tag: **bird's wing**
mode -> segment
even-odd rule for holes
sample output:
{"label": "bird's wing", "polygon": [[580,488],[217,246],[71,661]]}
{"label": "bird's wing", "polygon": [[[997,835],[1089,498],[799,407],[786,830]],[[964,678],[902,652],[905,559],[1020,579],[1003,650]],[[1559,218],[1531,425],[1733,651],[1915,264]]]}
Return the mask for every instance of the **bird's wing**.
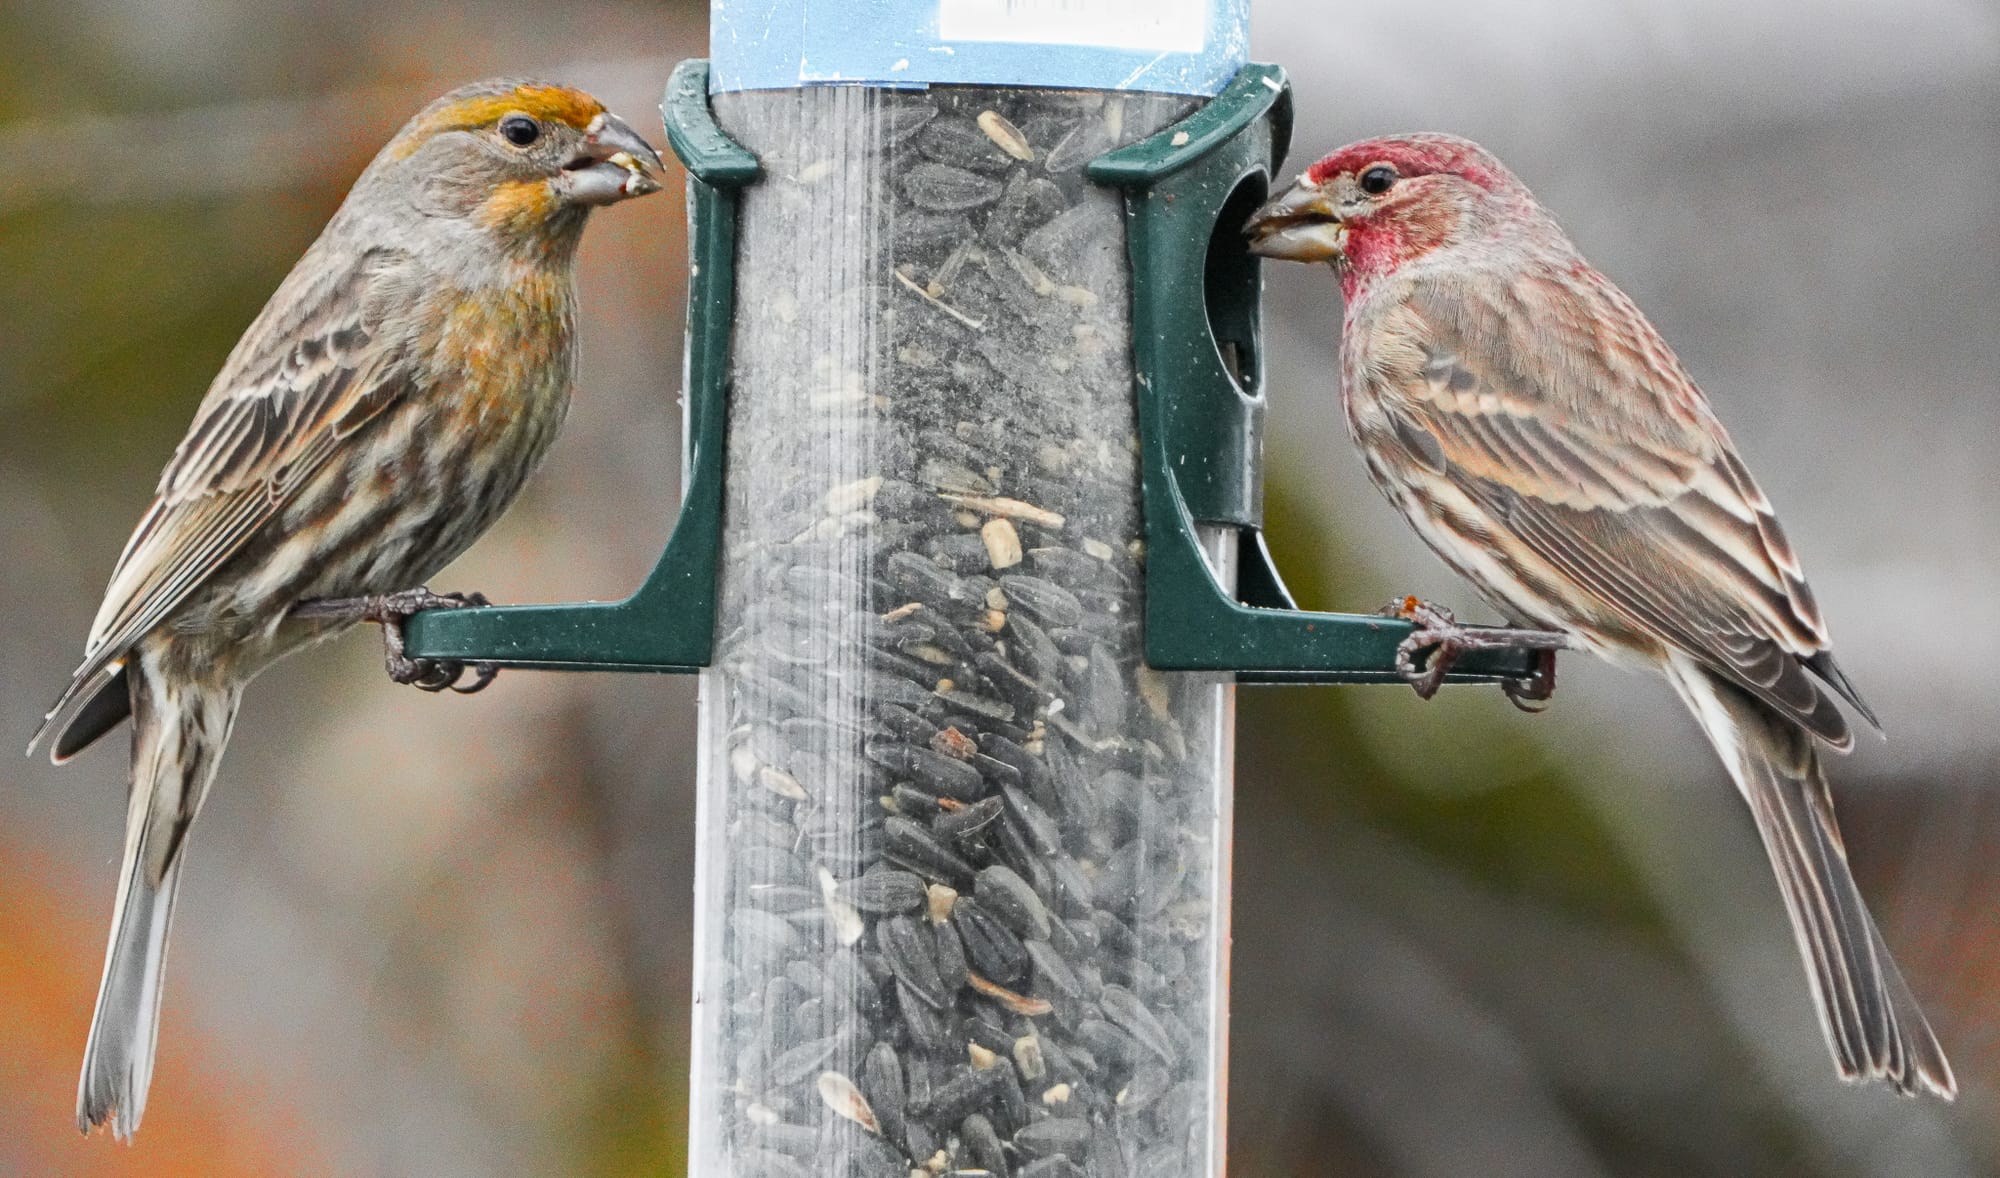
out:
{"label": "bird's wing", "polygon": [[410,376],[400,350],[381,338],[375,307],[382,283],[401,281],[402,256],[375,251],[339,272],[316,278],[294,277],[234,351],[162,476],[154,501],[121,554],[89,638],[84,676],[93,663],[113,659],[167,615],[281,509],[349,436],[406,393]]}
{"label": "bird's wing", "polygon": [[1686,652],[1839,747],[1852,739],[1824,683],[1867,712],[1828,655],[1826,633],[1801,568],[1771,509],[1703,398],[1648,322],[1616,287],[1530,275],[1489,296],[1438,283],[1419,288],[1409,302],[1412,353],[1402,369],[1381,374],[1391,387],[1383,402],[1414,459],[1442,474],[1490,517],[1487,524],[1519,542],[1557,574],[1652,638]]}

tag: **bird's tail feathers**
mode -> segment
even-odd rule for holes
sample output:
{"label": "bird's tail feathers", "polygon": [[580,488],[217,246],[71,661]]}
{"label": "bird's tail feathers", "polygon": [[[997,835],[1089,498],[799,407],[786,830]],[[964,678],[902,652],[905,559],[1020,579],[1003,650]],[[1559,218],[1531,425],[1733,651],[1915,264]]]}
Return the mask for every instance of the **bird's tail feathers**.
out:
{"label": "bird's tail feathers", "polygon": [[1951,1100],[1957,1089],[1950,1065],[1867,909],[1849,867],[1813,736],[1743,691],[1709,673],[1689,658],[1672,656],[1667,675],[1715,747],[1749,805],[1775,871],[1813,993],[1823,1031],[1842,1076],[1851,1080],[1883,1079],[1904,1095],[1927,1091]]}
{"label": "bird's tail feathers", "polygon": [[[89,661],[80,668],[30,740],[26,751],[31,757],[45,741],[50,741],[50,761],[61,764],[123,718],[128,709],[121,704],[125,694],[118,678],[125,673],[125,658]],[[79,730],[73,737],[72,727]]]}
{"label": "bird's tail feathers", "polygon": [[115,1137],[129,1140],[141,1121],[154,1064],[168,939],[180,877],[185,836],[212,779],[240,698],[234,689],[168,682],[141,661],[132,679],[133,757],[124,854],[103,976],[79,1079],[77,1114],[79,1128],[86,1131],[109,1120]]}
{"label": "bird's tail feathers", "polygon": [[136,861],[125,870],[113,919],[105,970],[91,1026],[79,1082],[77,1115],[79,1128],[86,1132],[109,1119],[115,1137],[128,1141],[140,1123],[153,1070],[168,939],[182,864],[176,859],[158,884],[151,882]]}

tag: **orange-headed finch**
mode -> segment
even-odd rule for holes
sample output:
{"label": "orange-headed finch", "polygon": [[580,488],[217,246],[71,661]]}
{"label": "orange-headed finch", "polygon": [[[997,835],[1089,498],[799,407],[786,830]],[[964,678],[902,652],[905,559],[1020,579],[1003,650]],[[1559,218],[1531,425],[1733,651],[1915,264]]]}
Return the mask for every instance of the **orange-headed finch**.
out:
{"label": "orange-headed finch", "polygon": [[1524,185],[1487,151],[1461,138],[1423,133],[1355,143],[1321,159],[1249,221],[1252,251],[1270,258],[1331,262],[1345,295],[1341,388],[1346,417],[1372,479],[1442,558],[1518,626],[1561,632],[1575,646],[1664,675],[1691,710],[1746,799],[1775,870],[1833,1058],[1846,1079],[1882,1079],[1903,1093],[1955,1094],[1951,1069],[1866,908],[1850,872],[1822,766],[1822,749],[1846,752],[1853,739],[1837,700],[1874,719],[1832,657],[1825,625],[1774,513],[1700,391],[1632,300],[1589,265]]}
{"label": "orange-headed finch", "polygon": [[426,106],[383,149],[226,360],[117,564],[73,681],[39,732],[60,762],[131,716],[131,782],[122,868],[103,978],[79,1082],[78,1121],[129,1137],[140,1122],[153,1067],[167,939],[187,836],[213,778],[246,682],[280,656],[351,624],[354,618],[291,616],[301,600],[393,594],[417,586],[464,550],[508,505],[539,461],[565,415],[573,377],[573,258],[590,209],[658,190],[658,154],[591,96],[563,86],[505,78],[465,86]]}

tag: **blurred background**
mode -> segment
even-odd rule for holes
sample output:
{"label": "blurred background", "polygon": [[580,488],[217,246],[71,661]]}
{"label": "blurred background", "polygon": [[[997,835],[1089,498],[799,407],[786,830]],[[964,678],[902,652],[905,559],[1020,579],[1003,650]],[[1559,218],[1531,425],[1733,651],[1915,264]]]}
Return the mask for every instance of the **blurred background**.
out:
{"label": "blurred background", "polygon": [[[1291,70],[1300,107],[1292,170],[1346,140],[1403,129],[1455,130],[1505,158],[1658,324],[1711,395],[1804,553],[1846,665],[1891,732],[1833,768],[1849,848],[1864,890],[1956,1065],[1963,1094],[1951,1108],[1836,1084],[1764,858],[1740,801],[1664,686],[1569,658],[1550,714],[1522,717],[1495,692],[1450,691],[1428,707],[1400,688],[1241,692],[1230,1136],[1234,1175],[1974,1175],[2000,1172],[2000,690],[2000,487],[1992,453],[2000,432],[2000,7],[1988,0],[1654,3],[1256,0],[1252,54]],[[372,630],[274,669],[252,692],[194,848],[177,926],[158,1077],[136,1146],[77,1136],[70,1112],[122,841],[125,748],[114,736],[60,772],[35,759],[0,770],[0,1174],[610,1175],[682,1172],[688,1001],[694,684],[660,677],[509,674],[476,699],[426,697],[386,682]],[[111,564],[214,369],[377,147],[430,96],[489,73],[541,73],[586,87],[657,136],[654,108],[673,62],[705,52],[705,6],[577,1],[554,5],[11,0],[0,6],[0,663],[0,746],[21,746],[74,663]],[[676,493],[683,214],[678,191],[600,215],[582,247],[582,379],[567,432],[522,504],[437,584],[515,601],[616,597],[638,583],[664,539]],[[1478,610],[1366,484],[1340,427],[1333,382],[1339,300],[1324,272],[1269,266],[1273,547],[1309,605],[1363,609],[1406,590]]]}

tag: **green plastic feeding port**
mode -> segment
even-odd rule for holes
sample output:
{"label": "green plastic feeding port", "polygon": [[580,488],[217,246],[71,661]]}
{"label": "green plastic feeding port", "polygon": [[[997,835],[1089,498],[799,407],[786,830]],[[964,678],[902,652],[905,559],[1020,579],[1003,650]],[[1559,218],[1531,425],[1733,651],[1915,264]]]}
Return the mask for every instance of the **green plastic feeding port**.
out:
{"label": "green plastic feeding port", "polygon": [[[1390,617],[1300,610],[1287,591],[1261,535],[1264,397],[1260,331],[1261,262],[1246,250],[1239,227],[1265,199],[1289,144],[1292,116],[1289,83],[1280,67],[1252,63],[1215,98],[1152,137],[1106,153],[1086,165],[1089,180],[1123,192],[1131,281],[1132,358],[1139,423],[1145,544],[1144,639],[1146,661],[1155,669],[1228,672],[1244,683],[1399,683],[1395,653],[1413,625]],[[671,147],[688,171],[692,278],[686,315],[684,500],[669,543],[644,585],[623,601],[486,607],[422,612],[408,621],[407,646],[412,656],[541,669],[692,673],[711,664],[714,651],[732,321],[735,293],[738,190],[760,180],[759,161],[718,126],[708,104],[708,62],[690,59],[673,72],[662,110]],[[1447,683],[1527,680],[1538,670],[1534,653],[1509,649],[1470,652],[1454,665]],[[1199,529],[1236,532],[1237,584],[1225,586],[1204,554]]]}
{"label": "green plastic feeding port", "polygon": [[[1413,625],[1393,617],[1301,611],[1285,587],[1262,537],[1262,433],[1265,407],[1260,332],[1261,262],[1246,250],[1240,227],[1266,198],[1289,145],[1292,122],[1291,92],[1282,68],[1254,63],[1242,69],[1227,88],[1190,117],[1156,135],[1099,157],[1087,167],[1091,180],[1123,190],[1132,278],[1133,365],[1142,445],[1142,489],[1147,551],[1144,622],[1146,661],[1156,669],[1230,671],[1243,683],[1401,683],[1394,656]],[[1535,656],[1520,650],[1472,652],[1456,662],[1446,682],[1495,682],[1527,679],[1536,671]],[[1237,530],[1239,571],[1235,592],[1223,585],[1199,545],[1198,524]]]}

